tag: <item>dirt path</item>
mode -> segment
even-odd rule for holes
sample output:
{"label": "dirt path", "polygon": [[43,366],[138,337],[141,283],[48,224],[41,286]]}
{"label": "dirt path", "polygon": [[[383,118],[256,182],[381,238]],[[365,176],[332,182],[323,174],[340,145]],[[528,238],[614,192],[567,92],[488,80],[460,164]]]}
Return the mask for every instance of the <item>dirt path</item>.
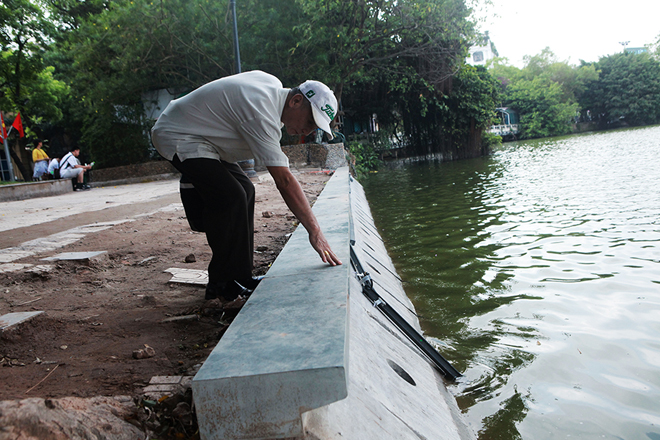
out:
{"label": "dirt path", "polygon": [[[50,271],[39,273],[24,271],[0,273],[0,315],[13,312],[44,311],[43,315],[0,334],[0,400],[26,399],[30,397],[57,398],[68,396],[89,397],[139,394],[153,376],[193,374],[198,365],[207,357],[238,309],[228,308],[217,301],[204,302],[204,288],[170,283],[171,275],[163,270],[174,267],[205,270],[211,255],[204,235],[190,231],[180,203],[169,208],[99,232],[90,233],[80,240],[51,252],[22,259],[14,263],[44,265],[42,258],[61,252],[88,251],[108,251],[107,258],[87,265],[70,262],[54,262]],[[264,274],[295,228],[294,219],[271,181],[256,183],[257,198],[255,232],[255,274]],[[5,246],[46,235],[67,225],[73,227],[77,223],[65,218],[34,227],[0,233],[0,242]],[[321,173],[301,172],[298,177],[310,201],[315,200],[330,176]],[[134,215],[136,207],[125,206],[89,214],[87,223]],[[146,345],[155,349],[155,356],[136,360],[132,352]],[[185,320],[164,322],[167,318],[195,315]],[[188,255],[194,255],[195,262],[185,263]]]}

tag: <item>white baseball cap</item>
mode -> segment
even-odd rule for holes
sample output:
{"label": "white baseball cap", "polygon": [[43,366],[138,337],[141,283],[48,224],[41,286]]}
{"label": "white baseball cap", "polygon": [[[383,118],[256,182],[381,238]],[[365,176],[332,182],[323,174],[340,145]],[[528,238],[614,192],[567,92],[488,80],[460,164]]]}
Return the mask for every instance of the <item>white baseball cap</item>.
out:
{"label": "white baseball cap", "polygon": [[298,87],[303,94],[310,102],[314,119],[317,126],[329,135],[332,140],[333,135],[329,125],[336,116],[338,106],[336,97],[331,89],[320,81],[308,80]]}

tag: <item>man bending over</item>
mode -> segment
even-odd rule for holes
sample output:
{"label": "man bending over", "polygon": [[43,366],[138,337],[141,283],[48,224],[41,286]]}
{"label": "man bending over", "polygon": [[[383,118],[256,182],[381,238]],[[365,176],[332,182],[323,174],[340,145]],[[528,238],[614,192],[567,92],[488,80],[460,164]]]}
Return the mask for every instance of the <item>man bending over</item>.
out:
{"label": "man bending over", "polygon": [[282,125],[290,135],[306,135],[319,128],[333,136],[329,125],[336,113],[337,102],[333,92],[325,85],[317,81],[308,81],[293,89],[284,88],[276,77],[260,71],[251,71],[215,80],[170,103],[159,118],[152,131],[152,141],[158,152],[182,173],[181,184],[182,200],[191,228],[205,233],[213,255],[208,268],[209,280],[206,289],[206,299],[220,298],[229,301],[256,288],[259,280],[252,277],[255,191],[252,183],[236,162],[254,158],[256,165],[266,166],[287,205],[309,233],[310,243],[324,262],[333,266],[342,264],[329,245],[298,182],[290,171],[288,159],[280,147]]}

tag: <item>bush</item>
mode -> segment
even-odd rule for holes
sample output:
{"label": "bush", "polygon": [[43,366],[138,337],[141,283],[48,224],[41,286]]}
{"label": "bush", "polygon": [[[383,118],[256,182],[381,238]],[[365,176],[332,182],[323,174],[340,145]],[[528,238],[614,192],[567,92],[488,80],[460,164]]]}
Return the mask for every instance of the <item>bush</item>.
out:
{"label": "bush", "polygon": [[375,149],[373,144],[357,142],[353,141],[348,143],[347,147],[350,157],[350,162],[354,173],[358,178],[366,174],[370,171],[378,169],[380,162],[379,156]]}

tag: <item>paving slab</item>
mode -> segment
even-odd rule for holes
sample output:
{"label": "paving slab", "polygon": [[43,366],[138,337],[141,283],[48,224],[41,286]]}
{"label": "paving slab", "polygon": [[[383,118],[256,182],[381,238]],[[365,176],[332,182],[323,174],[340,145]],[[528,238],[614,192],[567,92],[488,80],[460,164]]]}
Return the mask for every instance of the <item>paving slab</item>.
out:
{"label": "paving slab", "polygon": [[0,264],[0,273],[11,272],[13,272],[21,270],[33,266],[30,264],[6,263],[2,263],[4,264]]}
{"label": "paving slab", "polygon": [[204,270],[189,269],[183,268],[169,268],[164,271],[173,275],[169,282],[174,283],[189,284],[205,286],[208,282],[208,271]]}
{"label": "paving slab", "polygon": [[102,259],[107,257],[107,251],[90,251],[86,252],[74,252],[62,253],[55,255],[51,257],[44,258],[41,260],[48,261],[81,261],[86,262],[98,260]]}
{"label": "paving slab", "polygon": [[19,259],[25,258],[34,255],[34,252],[13,248],[8,248],[6,249],[0,250],[0,263],[9,263]]}
{"label": "paving slab", "polygon": [[4,231],[51,221],[91,211],[99,211],[111,207],[122,205],[146,203],[165,196],[178,193],[179,183],[177,179],[172,180],[99,188],[95,188],[89,191],[81,191],[49,197],[44,197],[26,200],[3,202],[2,216],[0,216],[0,231]]}
{"label": "paving slab", "polygon": [[44,313],[43,311],[34,311],[32,312],[18,312],[10,313],[0,316],[0,331],[4,331],[9,328],[33,318],[38,315]]}

